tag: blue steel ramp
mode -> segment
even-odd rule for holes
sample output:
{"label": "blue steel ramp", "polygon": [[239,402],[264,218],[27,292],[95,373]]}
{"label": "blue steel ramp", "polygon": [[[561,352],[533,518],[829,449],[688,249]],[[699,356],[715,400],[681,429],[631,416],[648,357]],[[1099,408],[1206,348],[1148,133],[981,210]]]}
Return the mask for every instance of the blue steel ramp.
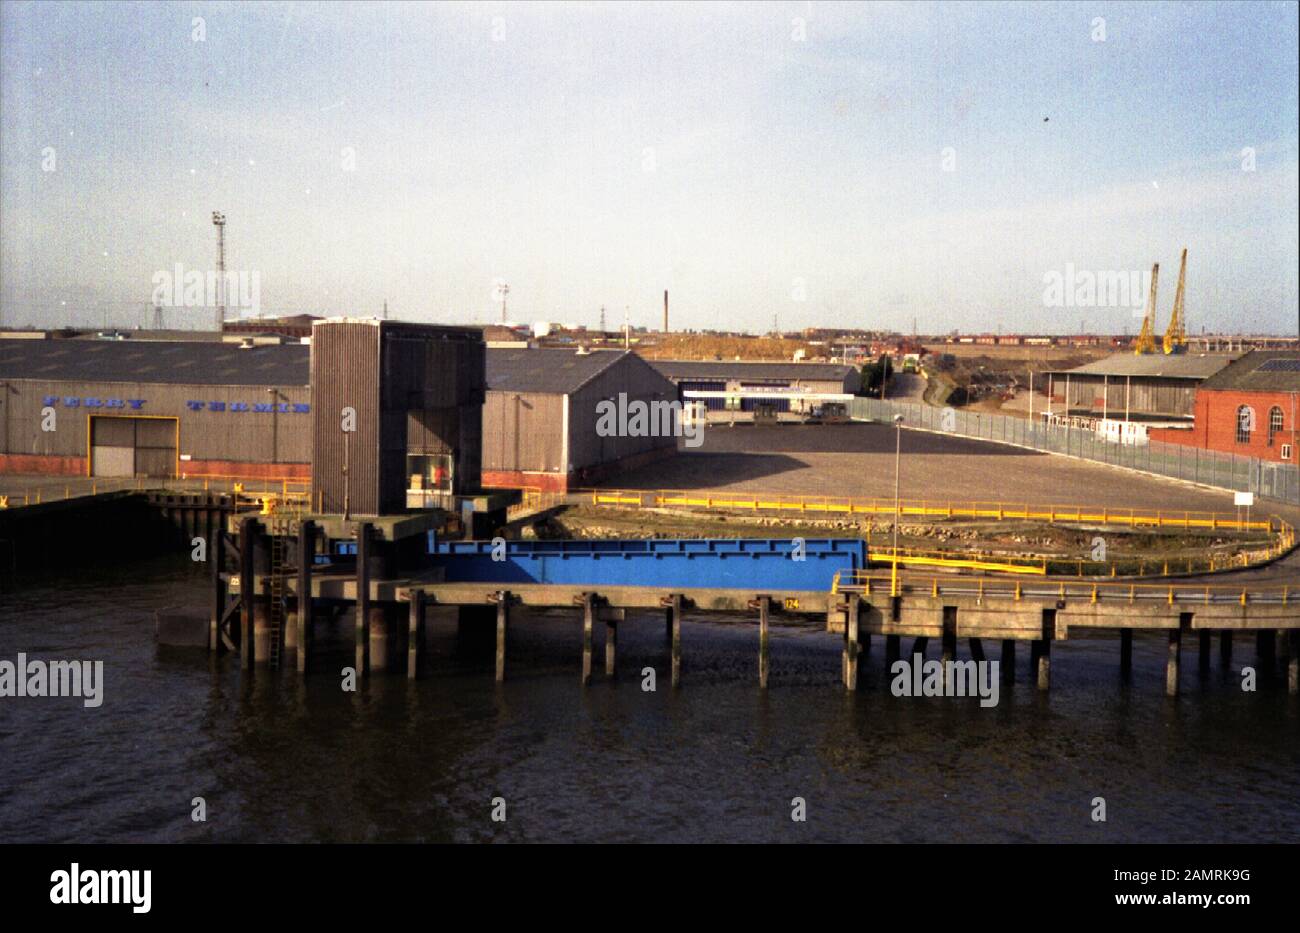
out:
{"label": "blue steel ramp", "polygon": [[429,557],[433,566],[444,569],[446,582],[527,583],[575,585],[594,588],[605,586],[648,586],[674,589],[709,588],[785,591],[829,591],[836,573],[865,568],[867,552],[865,541],[854,539],[654,539],[650,540],[603,540],[509,541],[504,544],[504,560],[494,560],[491,541],[458,541],[436,542]]}

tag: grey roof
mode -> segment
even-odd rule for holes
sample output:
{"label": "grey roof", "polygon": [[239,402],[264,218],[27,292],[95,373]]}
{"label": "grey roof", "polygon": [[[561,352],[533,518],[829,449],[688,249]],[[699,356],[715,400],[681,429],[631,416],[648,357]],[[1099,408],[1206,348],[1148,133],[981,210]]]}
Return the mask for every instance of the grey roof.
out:
{"label": "grey roof", "polygon": [[847,375],[856,371],[855,367],[845,364],[821,363],[724,361],[694,361],[649,359],[648,363],[670,380],[693,379],[724,379],[817,380],[842,382]]}
{"label": "grey roof", "polygon": [[67,381],[220,385],[308,385],[310,347],[300,344],[261,346],[241,350],[236,344],[191,341],[72,340],[0,339],[0,378]]}
{"label": "grey roof", "polygon": [[501,348],[489,347],[486,352],[486,378],[488,391],[507,391],[570,394],[628,354],[625,350],[594,350],[580,354],[576,349],[526,348]]}
{"label": "grey roof", "polygon": [[1288,351],[1253,351],[1229,365],[1204,382],[1200,387],[1206,390],[1231,390],[1277,392],[1300,391],[1300,352]]}
{"label": "grey roof", "polygon": [[1069,370],[1052,370],[1053,375],[1082,375],[1130,377],[1153,377],[1198,380],[1205,380],[1221,370],[1241,354],[1217,354],[1187,353],[1166,355],[1162,353],[1136,354],[1131,352],[1113,355]]}

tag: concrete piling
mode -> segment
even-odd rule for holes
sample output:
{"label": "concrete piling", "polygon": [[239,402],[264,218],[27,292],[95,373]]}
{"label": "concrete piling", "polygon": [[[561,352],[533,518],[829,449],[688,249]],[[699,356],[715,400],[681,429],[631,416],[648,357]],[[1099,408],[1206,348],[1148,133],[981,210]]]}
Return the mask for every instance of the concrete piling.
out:
{"label": "concrete piling", "polygon": [[298,623],[298,614],[296,610],[289,610],[285,618],[282,648],[285,656],[293,655],[295,659],[298,652],[300,631]]}
{"label": "concrete piling", "polygon": [[254,600],[253,649],[253,659],[255,664],[264,665],[270,663],[270,647],[272,635],[271,603],[268,597],[260,596]]}
{"label": "concrete piling", "polygon": [[1231,663],[1233,650],[1233,634],[1231,630],[1220,630],[1220,663],[1222,668],[1226,671]]}
{"label": "concrete piling", "polygon": [[909,657],[919,654],[924,658],[928,644],[928,637],[924,636],[919,636],[914,641],[912,651],[910,652]]}
{"label": "concrete piling", "polygon": [[307,672],[312,638],[314,634],[312,589],[313,585],[315,526],[311,521],[302,521],[300,525],[298,542],[297,595],[297,647],[296,662],[298,673],[303,675]]}
{"label": "concrete piling", "polygon": [[503,683],[505,675],[506,646],[509,612],[509,592],[502,591],[497,594],[496,619],[496,641],[495,678],[497,683]]}
{"label": "concrete piling", "polygon": [[372,604],[370,608],[368,632],[368,663],[370,672],[385,672],[389,665],[391,639],[390,638],[391,619],[389,611],[385,606]]}
{"label": "concrete piling", "polygon": [[968,641],[971,658],[978,663],[984,663],[986,658],[981,639],[977,638],[970,638]]}
{"label": "concrete piling", "polygon": [[220,625],[226,603],[226,585],[222,574],[224,541],[220,531],[214,531],[209,535],[208,553],[210,584],[211,612],[209,630],[209,650],[214,653],[220,653],[222,646],[220,635]]}
{"label": "concrete piling", "polygon": [[1288,692],[1293,695],[1300,693],[1300,630],[1292,629],[1288,631],[1289,651],[1287,670]]}
{"label": "concrete piling", "polygon": [[610,620],[606,622],[605,637],[605,676],[609,679],[614,679],[616,670],[617,631],[618,626],[616,621]]}
{"label": "concrete piling", "polygon": [[358,676],[362,676],[367,669],[367,654],[370,640],[368,629],[370,618],[370,582],[372,525],[364,522],[357,525],[356,538],[356,583],[354,665]]}
{"label": "concrete piling", "polygon": [[770,599],[766,595],[758,598],[759,622],[759,682],[760,688],[764,689],[768,686],[769,666],[769,619]]}
{"label": "concrete piling", "polygon": [[1055,623],[1055,609],[1043,609],[1042,614],[1042,636],[1037,659],[1037,688],[1041,691],[1048,691],[1050,686],[1051,645],[1053,638]]}
{"label": "concrete piling", "polygon": [[594,618],[594,599],[592,593],[584,594],[582,599],[583,619],[582,668],[581,682],[585,686],[591,684],[592,674],[593,632]]}
{"label": "concrete piling", "polygon": [[1203,675],[1208,673],[1210,669],[1211,641],[1211,632],[1207,629],[1203,629],[1198,632],[1198,672]]}
{"label": "concrete piling", "polygon": [[849,691],[856,691],[858,682],[859,623],[860,607],[860,600],[854,595],[848,600],[843,655],[844,687]]}
{"label": "concrete piling", "polygon": [[1177,696],[1179,691],[1179,676],[1181,641],[1181,629],[1170,629],[1168,635],[1168,644],[1166,670],[1166,695],[1172,697]]}
{"label": "concrete piling", "polygon": [[1122,678],[1128,679],[1131,674],[1132,664],[1132,655],[1133,633],[1132,629],[1125,628],[1120,630],[1120,672]]}
{"label": "concrete piling", "polygon": [[901,643],[900,635],[887,635],[885,639],[886,647],[886,667],[887,669],[896,661],[900,659]]}
{"label": "concrete piling", "polygon": [[681,628],[682,599],[679,594],[675,594],[670,597],[670,602],[668,610],[671,645],[671,684],[674,688],[680,686],[682,661]]}
{"label": "concrete piling", "polygon": [[413,680],[417,678],[420,648],[423,640],[424,606],[424,594],[422,590],[415,589],[411,591],[408,612],[407,671],[408,679]]}
{"label": "concrete piling", "polygon": [[254,571],[255,567],[254,542],[256,535],[256,519],[248,516],[241,521],[239,541],[240,550],[241,656],[241,668],[251,669],[254,657],[254,613],[255,593]]}
{"label": "concrete piling", "polygon": [[1257,662],[1261,670],[1271,675],[1275,662],[1275,649],[1276,639],[1273,629],[1264,629],[1256,632],[1256,648]]}
{"label": "concrete piling", "polygon": [[1016,662],[1016,643],[1014,639],[1003,639],[1001,645],[1001,670],[1003,679],[1008,683],[1014,683]]}

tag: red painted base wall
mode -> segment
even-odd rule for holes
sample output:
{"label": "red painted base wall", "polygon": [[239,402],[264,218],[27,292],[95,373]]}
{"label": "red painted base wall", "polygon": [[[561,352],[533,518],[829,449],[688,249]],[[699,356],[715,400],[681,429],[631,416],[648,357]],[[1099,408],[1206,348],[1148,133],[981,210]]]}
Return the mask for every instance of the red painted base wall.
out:
{"label": "red painted base wall", "polygon": [[673,456],[677,453],[675,446],[666,446],[627,457],[622,460],[596,466],[586,467],[567,475],[557,472],[539,472],[484,470],[482,474],[482,485],[486,488],[504,488],[537,489],[544,492],[567,492],[571,489],[586,488],[604,481],[622,472]]}
{"label": "red painted base wall", "polygon": [[85,457],[48,455],[0,454],[0,473],[65,475],[76,476],[85,476],[87,468]]}
{"label": "red painted base wall", "polygon": [[[192,478],[281,479],[310,481],[311,467],[306,463],[281,463],[275,464],[226,461],[180,461],[178,477]],[[74,456],[0,454],[0,473],[87,476],[87,458]]]}

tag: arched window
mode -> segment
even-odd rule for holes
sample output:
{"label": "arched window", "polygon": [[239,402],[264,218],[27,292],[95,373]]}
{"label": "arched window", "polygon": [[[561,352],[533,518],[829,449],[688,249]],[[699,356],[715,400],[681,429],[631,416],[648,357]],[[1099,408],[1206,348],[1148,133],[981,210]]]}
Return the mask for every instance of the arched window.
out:
{"label": "arched window", "polygon": [[1268,433],[1268,441],[1271,446],[1274,436],[1283,432],[1283,413],[1281,408],[1277,406],[1273,406],[1270,410],[1269,414]]}
{"label": "arched window", "polygon": [[1243,405],[1237,409],[1237,420],[1236,439],[1238,443],[1249,444],[1254,420],[1254,412],[1249,406]]}

